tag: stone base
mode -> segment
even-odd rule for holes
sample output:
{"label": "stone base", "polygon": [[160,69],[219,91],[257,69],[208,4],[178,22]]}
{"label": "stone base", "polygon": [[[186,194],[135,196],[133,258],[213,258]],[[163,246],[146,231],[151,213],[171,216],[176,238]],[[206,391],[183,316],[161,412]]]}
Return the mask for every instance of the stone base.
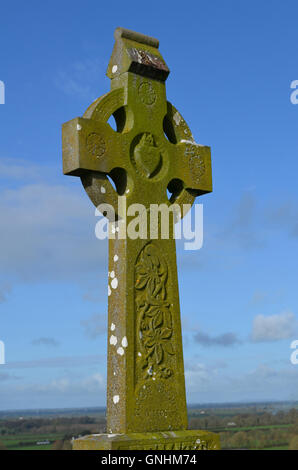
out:
{"label": "stone base", "polygon": [[95,434],[76,439],[73,443],[73,450],[219,450],[220,446],[219,435],[211,432],[196,430],[181,430],[179,431],[153,432],[147,433],[111,434]]}

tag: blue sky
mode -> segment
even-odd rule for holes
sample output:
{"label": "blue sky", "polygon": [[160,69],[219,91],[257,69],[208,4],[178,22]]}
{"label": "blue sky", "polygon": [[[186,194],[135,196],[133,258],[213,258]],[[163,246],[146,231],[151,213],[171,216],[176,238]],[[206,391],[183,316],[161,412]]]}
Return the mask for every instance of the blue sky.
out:
{"label": "blue sky", "polygon": [[146,4],[138,2],[55,1],[1,2],[1,61],[0,78],[6,85],[6,105],[0,105],[0,340],[5,342],[6,364],[0,366],[0,409],[100,406],[105,404],[107,292],[107,242],[96,240],[94,210],[78,179],[62,176],[61,124],[83,113],[92,100],[109,91],[110,83],[105,73],[114,42],[113,31],[118,25],[159,38],[161,51],[171,71],[167,84],[167,98],[179,109],[199,143],[211,146],[214,191],[200,200],[204,205],[204,245],[200,251],[185,251],[178,242],[178,259],[187,395],[189,403],[260,400],[298,400],[298,366],[290,363],[291,341],[298,339],[297,318],[298,307],[297,296],[298,201],[297,189],[298,107],[290,102],[290,83],[298,78],[297,58],[298,54],[297,2],[218,1],[152,2]]}

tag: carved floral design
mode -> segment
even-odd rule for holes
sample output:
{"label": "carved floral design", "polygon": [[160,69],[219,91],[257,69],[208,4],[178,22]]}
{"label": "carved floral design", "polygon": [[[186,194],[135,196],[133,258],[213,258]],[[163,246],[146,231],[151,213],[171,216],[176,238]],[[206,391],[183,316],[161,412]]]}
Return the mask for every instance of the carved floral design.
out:
{"label": "carved floral design", "polygon": [[149,106],[154,104],[156,100],[156,93],[151,83],[147,81],[143,81],[139,86],[138,90],[139,96],[141,100],[144,104],[149,105]]}
{"label": "carved floral design", "polygon": [[171,308],[167,298],[166,286],[168,275],[168,270],[166,262],[160,254],[157,248],[153,243],[150,243],[142,250],[135,268],[136,278],[135,284],[136,292],[137,326],[139,335],[139,339],[142,350],[141,363],[143,369],[145,369],[145,378],[152,376],[159,378],[167,378],[171,376],[173,372],[168,363],[169,356],[174,355],[174,349],[171,341],[173,333]]}
{"label": "carved floral design", "polygon": [[89,153],[93,156],[97,158],[99,158],[103,156],[106,150],[106,147],[104,139],[98,134],[96,133],[92,133],[87,136],[87,148]]}

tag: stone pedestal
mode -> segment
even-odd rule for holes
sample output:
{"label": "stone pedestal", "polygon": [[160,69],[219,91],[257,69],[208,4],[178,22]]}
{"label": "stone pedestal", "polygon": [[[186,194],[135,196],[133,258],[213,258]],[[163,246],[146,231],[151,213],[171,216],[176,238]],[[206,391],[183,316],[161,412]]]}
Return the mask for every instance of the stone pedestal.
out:
{"label": "stone pedestal", "polygon": [[219,435],[211,432],[196,430],[184,430],[182,431],[176,431],[141,433],[117,434],[95,434],[86,436],[75,440],[73,446],[73,450],[182,450],[220,450]]}

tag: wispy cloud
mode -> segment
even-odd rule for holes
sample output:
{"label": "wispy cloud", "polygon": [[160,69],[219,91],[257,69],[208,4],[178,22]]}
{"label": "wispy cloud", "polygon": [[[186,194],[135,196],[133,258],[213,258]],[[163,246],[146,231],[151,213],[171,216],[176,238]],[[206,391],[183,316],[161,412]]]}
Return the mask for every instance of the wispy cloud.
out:
{"label": "wispy cloud", "polygon": [[85,320],[81,320],[81,324],[85,331],[85,333],[89,338],[94,339],[100,335],[106,333],[107,325],[107,315],[99,314],[95,314]]}
{"label": "wispy cloud", "polygon": [[23,361],[19,361],[9,362],[0,367],[6,370],[7,369],[16,369],[39,368],[62,368],[69,367],[74,368],[79,367],[85,365],[90,365],[99,364],[103,361],[103,356],[99,355],[88,355],[84,356],[66,356],[47,358],[29,360]]}
{"label": "wispy cloud", "polygon": [[215,225],[208,237],[212,237],[221,248],[239,248],[248,251],[261,249],[267,246],[272,239],[273,232],[279,231],[286,235],[294,238],[298,238],[298,201],[278,201],[278,205],[272,197],[267,205],[258,201],[257,196],[253,190],[243,192],[238,202],[229,208],[223,208],[223,217],[220,225]]}
{"label": "wispy cloud", "polygon": [[219,231],[217,236],[225,243],[232,244],[246,250],[259,249],[264,246],[264,240],[257,224],[259,215],[256,200],[253,192],[248,191],[243,193],[237,205],[235,205],[225,223],[223,230]]}
{"label": "wispy cloud", "polygon": [[54,406],[58,408],[90,406],[101,406],[105,404],[105,397],[106,381],[104,376],[97,371],[82,378],[75,378],[66,374],[60,377],[54,378],[43,383],[33,381],[29,383],[22,381],[13,382],[6,380],[0,387],[0,406],[3,410],[3,403],[6,404],[5,409],[49,408]]}
{"label": "wispy cloud", "polygon": [[194,336],[194,341],[204,346],[208,347],[215,346],[219,346],[228,347],[236,345],[241,343],[241,341],[240,341],[235,333],[229,332],[216,336],[211,336],[206,333],[202,332],[197,332]]}
{"label": "wispy cloud", "polygon": [[188,400],[193,403],[203,402],[219,402],[275,400],[285,400],[296,399],[298,383],[298,375],[296,370],[290,364],[282,368],[274,367],[267,364],[260,364],[253,369],[242,373],[231,374],[229,368],[211,367],[207,364],[193,361],[193,367],[187,367],[185,371],[186,379],[186,388],[188,396]]}
{"label": "wispy cloud", "polygon": [[265,220],[267,224],[271,227],[275,229],[282,230],[286,230],[290,236],[294,237],[298,237],[298,212],[297,203],[290,201],[285,201],[280,204],[270,207],[265,210]]}
{"label": "wispy cloud", "polygon": [[[1,157],[0,160],[0,179],[18,180],[28,181],[37,180],[43,178],[45,172],[45,168],[40,165],[37,165],[29,161],[23,159],[11,158],[5,158]],[[48,174],[48,170],[46,173]]]}
{"label": "wispy cloud", "polygon": [[28,281],[66,278],[70,279],[75,277],[79,280],[83,273],[98,270],[98,260],[105,261],[107,254],[107,242],[95,239],[94,230],[96,221],[91,203],[82,192],[80,187],[76,188],[46,183],[31,183],[15,188],[0,190],[0,207],[2,227],[0,234],[1,249],[0,254],[0,276],[4,278],[11,277],[15,279]]}
{"label": "wispy cloud", "polygon": [[2,284],[4,285],[0,285],[0,303],[6,302],[8,294],[11,292],[11,286],[8,284]]}
{"label": "wispy cloud", "polygon": [[250,304],[254,306],[258,306],[262,304],[268,304],[268,303],[272,304],[277,302],[281,300],[281,299],[284,295],[283,289],[279,289],[273,292],[265,291],[267,290],[256,289],[252,296],[250,300]]}
{"label": "wispy cloud", "polygon": [[0,383],[1,381],[5,382],[3,381],[14,380],[18,380],[22,378],[8,373],[0,373]]}
{"label": "wispy cloud", "polygon": [[54,393],[56,392],[65,394],[70,393],[90,393],[99,392],[104,389],[105,385],[105,380],[103,376],[99,373],[95,373],[90,376],[77,381],[72,380],[67,377],[63,377],[58,379],[53,380],[46,384],[41,384],[37,385],[37,391],[40,393]]}
{"label": "wispy cloud", "polygon": [[98,59],[85,59],[83,60],[79,60],[66,66],[65,70],[59,70],[54,80],[56,87],[67,95],[74,96],[78,96],[82,98],[94,98],[94,94],[98,88],[98,83],[100,76],[104,74],[106,66]]}
{"label": "wispy cloud", "polygon": [[261,314],[256,316],[253,321],[253,325],[252,329],[251,338],[253,342],[265,342],[276,341],[293,337],[297,332],[297,320],[295,315],[291,312],[284,312],[279,314],[269,316],[265,316]]}
{"label": "wispy cloud", "polygon": [[60,343],[56,340],[54,338],[46,337],[42,337],[32,340],[32,345],[37,346],[43,345],[52,347],[56,347],[59,346]]}

